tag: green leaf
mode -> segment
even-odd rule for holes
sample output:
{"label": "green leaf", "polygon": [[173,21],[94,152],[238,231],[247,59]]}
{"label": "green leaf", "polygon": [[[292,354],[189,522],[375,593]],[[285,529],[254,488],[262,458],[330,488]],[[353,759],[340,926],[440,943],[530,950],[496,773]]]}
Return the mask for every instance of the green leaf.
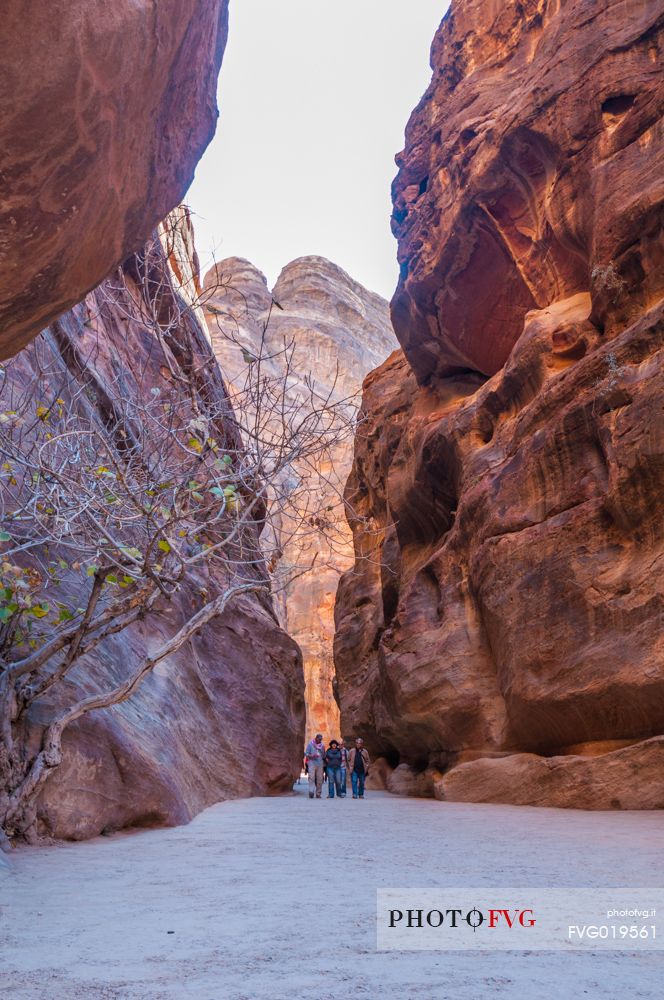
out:
{"label": "green leaf", "polygon": [[61,608],[58,617],[58,622],[71,621],[74,617],[73,613],[69,609],[65,608]]}
{"label": "green leaf", "polygon": [[224,490],[217,486],[215,486],[210,489],[210,493],[214,495],[219,497],[223,497],[224,495]]}
{"label": "green leaf", "polygon": [[29,613],[35,617],[40,619],[44,617],[48,614],[49,610],[49,604],[43,604],[41,605],[36,605],[32,608],[31,608]]}
{"label": "green leaf", "polygon": [[92,565],[87,568],[86,573],[88,577],[90,577],[94,576],[97,570],[96,566]]}
{"label": "green leaf", "polygon": [[169,553],[171,550],[171,546],[167,540],[162,539],[158,543],[158,548],[165,553]]}
{"label": "green leaf", "polygon": [[231,465],[232,464],[232,460],[231,456],[225,454],[222,458],[222,462],[227,465]]}
{"label": "green leaf", "polygon": [[196,491],[192,491],[191,495],[193,499],[194,499],[198,502],[203,502],[204,498],[202,494]]}
{"label": "green leaf", "polygon": [[121,551],[125,554],[135,559],[139,559],[142,558],[142,553],[138,548],[134,547],[120,546]]}
{"label": "green leaf", "polygon": [[13,588],[9,587],[5,587],[0,589],[0,600],[6,601],[10,601],[13,596],[14,592]]}
{"label": "green leaf", "polygon": [[2,607],[4,608],[0,608],[0,621],[5,622],[11,617],[11,613],[7,607]]}
{"label": "green leaf", "polygon": [[109,574],[106,578],[107,582],[115,584],[119,583],[118,582],[118,578],[117,576],[113,574]]}
{"label": "green leaf", "polygon": [[4,542],[11,541],[11,535],[7,532],[3,530],[4,531],[0,531],[0,542]]}

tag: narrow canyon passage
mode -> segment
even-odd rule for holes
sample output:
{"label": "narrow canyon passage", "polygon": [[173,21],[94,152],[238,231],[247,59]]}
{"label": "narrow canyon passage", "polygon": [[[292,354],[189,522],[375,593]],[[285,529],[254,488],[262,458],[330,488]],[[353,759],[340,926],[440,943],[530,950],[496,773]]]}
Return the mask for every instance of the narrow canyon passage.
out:
{"label": "narrow canyon passage", "polygon": [[[244,0],[72,0],[68,3],[4,3],[6,82],[0,102],[0,705],[0,1000],[622,1000],[663,997],[664,603],[664,0],[420,0],[419,4]],[[529,930],[502,953],[468,921],[477,951],[380,951],[376,943],[378,890],[439,891],[453,914],[464,888],[480,908],[507,907],[510,888],[534,916],[538,889],[562,889],[566,914],[559,950],[538,951]],[[311,800],[299,775],[304,753],[312,777],[368,777],[366,800]],[[602,938],[657,938],[658,950],[573,950],[574,923]],[[198,200],[199,162],[219,116],[224,143],[203,202]],[[581,915],[575,889],[608,889],[620,910]],[[413,30],[429,7],[426,38]],[[655,924],[602,925],[614,918]]]}
{"label": "narrow canyon passage", "polygon": [[446,804],[373,792],[366,801],[308,801],[304,782],[293,796],[241,800],[212,806],[189,825],[16,852],[11,873],[3,872],[0,893],[2,967],[0,994],[23,1000],[74,1000],[180,1000],[339,1000],[353,997],[434,1000],[475,1000],[479,995],[550,1000],[554,982],[561,996],[661,996],[662,953],[488,953],[376,952],[375,934],[376,887],[536,885],[540,886],[653,885],[661,878],[661,823],[658,815],[644,812],[586,812],[490,805]]}

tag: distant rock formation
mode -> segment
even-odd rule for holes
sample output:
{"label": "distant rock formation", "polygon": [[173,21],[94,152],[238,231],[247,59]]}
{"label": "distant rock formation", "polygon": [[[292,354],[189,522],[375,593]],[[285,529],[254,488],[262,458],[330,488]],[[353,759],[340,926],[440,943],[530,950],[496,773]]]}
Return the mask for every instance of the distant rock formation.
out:
{"label": "distant rock formation", "polygon": [[132,0],[71,0],[66,4],[32,0],[5,0],[0,31],[3,56],[0,101],[0,358],[12,355],[58,315],[75,305],[116,266],[150,237],[152,230],[184,196],[197,162],[213,134],[216,120],[216,84],[227,32],[227,0],[162,0],[157,4],[136,3]]}
{"label": "distant rock formation", "polygon": [[[38,803],[38,831],[57,837],[79,839],[128,826],[183,823],[209,804],[230,798],[290,791],[301,766],[304,725],[303,677],[300,650],[279,626],[270,601],[264,596],[242,595],[179,650],[160,663],[126,702],[86,716],[65,730],[63,761],[46,783]],[[174,377],[188,381],[193,399],[199,390],[227,405],[226,389],[210,351],[207,329],[192,307],[181,309],[182,328],[166,344],[141,319],[130,296],[149,310],[134,275],[134,257],[124,265],[122,280],[108,280],[42,333],[13,363],[8,378],[23,380],[27,392],[37,393],[44,377],[52,384],[80,380],[80,397],[104,418],[105,408],[113,405],[113,387],[121,377],[128,398],[139,400],[166,387]],[[27,738],[34,742],[56,711],[82,694],[108,690],[126,678],[128,668],[176,631],[197,604],[194,582],[165,605],[107,639],[77,667],[66,686],[34,705],[28,720]],[[195,287],[198,279],[187,213],[180,210],[168,219],[169,251],[151,277],[153,285],[177,296]],[[123,459],[121,443],[109,436],[108,448],[121,468]],[[204,386],[192,380],[192,371],[204,372]],[[188,354],[174,348],[180,342],[193,344]]]}
{"label": "distant rock formation", "polygon": [[[294,369],[299,382],[288,395],[291,400],[300,391],[303,377],[312,374],[322,396],[333,389],[334,398],[356,397],[364,374],[385,358],[396,345],[386,301],[351,279],[343,270],[323,258],[310,255],[291,262],[282,271],[271,293],[263,274],[245,259],[231,258],[220,262],[207,274],[204,284],[205,311],[216,354],[231,385],[242,381],[247,366],[241,350],[258,353],[266,324],[264,355],[277,355],[269,362],[277,378],[281,377],[284,355],[277,353],[285,341],[294,344]],[[301,647],[304,659],[308,734],[320,730],[327,736],[339,735],[338,710],[332,696],[334,672],[332,655],[334,601],[339,575],[352,564],[352,539],[338,498],[352,463],[352,439],[346,436],[326,458],[314,488],[330,498],[334,529],[295,539],[285,547],[283,558],[286,564],[299,565],[317,554],[315,569],[292,582],[278,600],[282,625]],[[359,404],[359,397],[349,403],[351,414]]]}
{"label": "distant rock formation", "polygon": [[364,731],[372,753],[385,756],[381,781],[393,790],[450,799],[600,808],[648,808],[663,805],[661,738],[664,728],[664,419],[664,240],[663,11],[660,3],[618,7],[596,2],[453,3],[432,45],[433,82],[411,118],[393,192],[401,276],[391,309],[402,349],[367,378],[348,496],[354,520],[356,563],[339,586],[335,654],[343,729]]}

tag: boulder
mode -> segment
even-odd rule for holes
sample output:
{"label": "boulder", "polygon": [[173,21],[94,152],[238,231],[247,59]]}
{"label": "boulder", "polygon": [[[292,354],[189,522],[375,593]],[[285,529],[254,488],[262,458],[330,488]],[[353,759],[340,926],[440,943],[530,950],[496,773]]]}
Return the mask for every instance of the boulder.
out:
{"label": "boulder", "polygon": [[508,803],[518,805],[545,806],[598,810],[621,809],[664,809],[664,737],[656,737],[608,753],[544,757],[528,753],[514,754],[496,759],[484,758],[454,767],[434,782],[434,796],[441,801]]}

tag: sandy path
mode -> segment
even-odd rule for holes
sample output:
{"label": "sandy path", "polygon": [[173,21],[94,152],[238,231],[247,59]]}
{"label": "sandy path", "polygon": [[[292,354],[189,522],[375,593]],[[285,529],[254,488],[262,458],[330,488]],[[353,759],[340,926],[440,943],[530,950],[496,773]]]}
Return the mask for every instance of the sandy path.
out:
{"label": "sandy path", "polygon": [[264,1000],[380,1000],[472,1000],[520,996],[527,1000],[662,997],[664,954],[623,954],[377,953],[375,949],[375,891],[378,886],[493,885],[660,885],[664,880],[661,814],[590,813],[495,806],[447,805],[374,793],[364,801],[309,802],[301,788],[297,796],[225,803],[209,809],[187,827],[116,835],[84,843],[14,852],[12,874],[0,871],[1,942],[0,995],[18,1000],[88,998],[103,1000]]}

